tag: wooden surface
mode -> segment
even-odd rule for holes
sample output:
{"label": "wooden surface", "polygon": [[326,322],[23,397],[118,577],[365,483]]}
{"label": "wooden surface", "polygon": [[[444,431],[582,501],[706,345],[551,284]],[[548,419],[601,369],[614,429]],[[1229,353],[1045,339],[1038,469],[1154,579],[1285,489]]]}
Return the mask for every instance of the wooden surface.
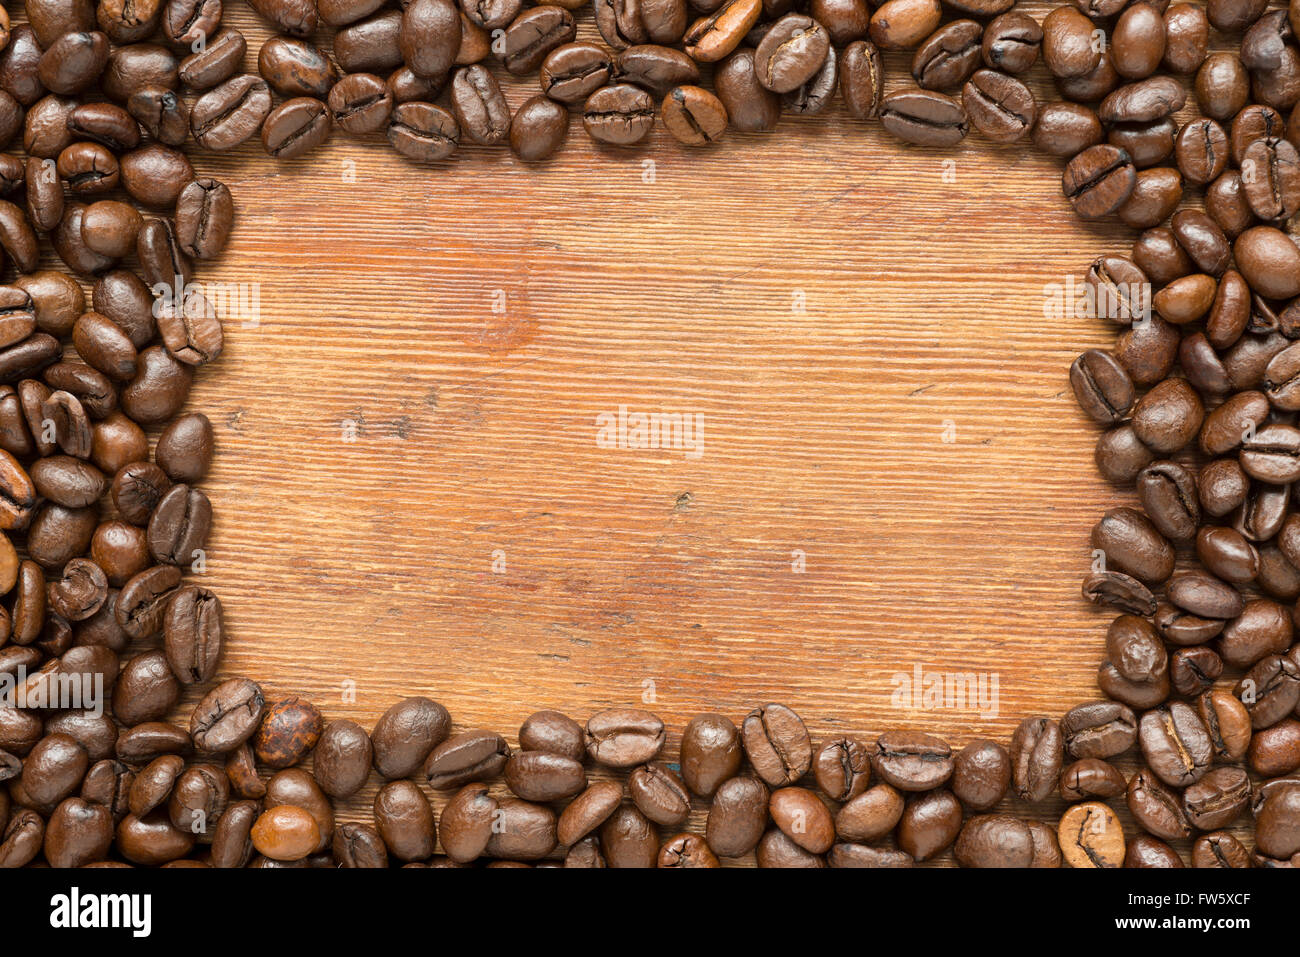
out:
{"label": "wooden surface", "polygon": [[[1026,148],[995,147],[975,134],[957,151],[916,150],[845,114],[837,105],[821,118],[785,118],[774,135],[731,135],[715,149],[685,150],[659,126],[640,149],[594,150],[577,121],[554,161],[528,168],[503,149],[468,148],[435,167],[401,161],[380,136],[358,141],[341,134],[302,161],[274,163],[253,143],[225,156],[192,151],[198,171],[225,179],[235,193],[239,221],[228,251],[200,280],[261,283],[259,325],[227,324],[226,355],[202,374],[189,405],[213,418],[219,453],[207,487],[219,516],[205,583],[222,596],[230,638],[221,673],[257,676],[272,697],[301,692],[332,717],[372,721],[401,695],[426,694],[447,704],[458,727],[492,727],[513,738],[523,716],[554,707],[581,719],[603,707],[647,701],[671,726],[669,760],[691,715],[718,710],[738,721],[756,702],[784,700],[802,713],[815,737],[921,727],[960,744],[978,735],[1006,741],[1018,720],[1093,698],[1107,619],[1079,598],[1089,527],[1107,506],[1130,499],[1097,478],[1090,459],[1097,432],[1074,406],[1065,371],[1078,351],[1114,338],[1099,320],[1043,318],[1044,286],[1080,276],[1096,254],[1126,249],[1131,231],[1078,223],[1059,192],[1060,163]],[[704,453],[599,448],[596,416],[619,409],[702,415]],[[921,710],[892,701],[895,675],[916,669],[997,676],[997,713]],[[267,32],[242,3],[226,14],[250,38],[249,69]],[[906,57],[889,57],[889,89],[908,84]],[[512,108],[536,91],[533,77],[506,85]],[[344,816],[367,819],[374,780]]]}

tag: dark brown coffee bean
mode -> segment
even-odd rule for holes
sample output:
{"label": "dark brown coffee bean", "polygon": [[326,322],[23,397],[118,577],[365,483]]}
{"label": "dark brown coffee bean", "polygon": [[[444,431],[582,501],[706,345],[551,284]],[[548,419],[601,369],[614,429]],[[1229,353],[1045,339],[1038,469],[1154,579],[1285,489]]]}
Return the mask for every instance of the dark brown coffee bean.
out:
{"label": "dark brown coffee bean", "polygon": [[200,750],[219,754],[233,751],[251,738],[258,729],[265,711],[265,699],[259,684],[247,678],[232,678],[213,688],[199,703],[192,714],[189,729],[191,737]]}

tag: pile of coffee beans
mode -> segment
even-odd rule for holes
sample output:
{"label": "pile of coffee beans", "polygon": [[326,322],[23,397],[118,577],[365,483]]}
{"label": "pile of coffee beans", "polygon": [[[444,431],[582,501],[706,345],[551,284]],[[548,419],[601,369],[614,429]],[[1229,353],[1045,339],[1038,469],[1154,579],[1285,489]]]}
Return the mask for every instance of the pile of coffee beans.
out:
{"label": "pile of coffee beans", "polygon": [[[577,0],[526,7],[513,0],[250,0],[276,31],[246,73],[247,39],[222,23],[223,0],[26,0],[24,24],[0,14],[0,148],[0,185],[0,249],[11,278],[0,295],[0,866],[436,866],[711,867],[752,854],[761,867],[905,867],[947,854],[966,867],[1169,867],[1200,866],[1300,865],[1300,509],[1291,505],[1300,488],[1300,49],[1300,0],[1270,11],[1267,0],[1081,0],[1038,21],[1001,0],[823,0],[592,0],[599,41],[578,39]],[[222,320],[193,278],[194,263],[221,255],[236,209],[226,185],[196,173],[184,149],[228,150],[259,135],[268,154],[289,160],[323,144],[336,126],[353,135],[380,134],[408,159],[440,161],[466,140],[542,161],[563,145],[574,110],[593,141],[615,147],[640,142],[657,121],[688,147],[826,109],[839,93],[850,121],[869,119],[914,145],[953,146],[974,130],[995,144],[1027,139],[1064,162],[1063,194],[1082,218],[1112,217],[1140,232],[1130,255],[1098,258],[1085,277],[1091,307],[1119,328],[1115,349],[1086,351],[1069,371],[1081,409],[1104,427],[1095,461],[1108,480],[1136,486],[1137,504],[1108,511],[1095,526],[1084,597],[1113,610],[1096,701],[1022,721],[1008,745],[977,739],[958,750],[931,734],[897,731],[816,742],[791,707],[763,704],[742,718],[703,714],[684,727],[675,761],[663,720],[644,709],[606,709],[581,723],[551,710],[528,716],[512,742],[493,730],[456,728],[446,707],[422,696],[395,703],[369,732],[298,697],[271,702],[252,678],[217,679],[223,640],[220,599],[185,576],[202,570],[213,511],[201,484],[213,456],[213,427],[201,413],[182,412],[196,372],[222,353]],[[335,805],[363,789],[374,772],[381,780],[370,823],[336,823]],[[492,65],[518,77],[537,73],[541,90],[512,112]],[[911,83],[885,93],[884,57],[911,54]],[[1044,821],[1007,814],[1006,799],[1068,804]],[[1045,68],[1060,99],[1040,104],[1029,71]],[[184,724],[174,717],[187,688],[203,693]],[[1109,802],[1123,801],[1138,830],[1129,833]],[[42,236],[66,269],[43,269]],[[87,689],[104,689],[106,708],[88,708]],[[332,30],[328,52],[312,39]]]}

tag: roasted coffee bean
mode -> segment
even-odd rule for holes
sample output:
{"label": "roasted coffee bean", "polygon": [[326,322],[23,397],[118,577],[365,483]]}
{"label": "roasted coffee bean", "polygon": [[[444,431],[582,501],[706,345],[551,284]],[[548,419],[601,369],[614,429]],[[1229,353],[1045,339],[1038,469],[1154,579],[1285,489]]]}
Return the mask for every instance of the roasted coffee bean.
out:
{"label": "roasted coffee bean", "polygon": [[888,0],[877,7],[871,18],[869,28],[870,38],[880,49],[895,51],[915,48],[939,27],[942,16],[942,10],[937,0]]}
{"label": "roasted coffee bean", "polygon": [[840,738],[826,742],[813,759],[813,772],[819,788],[832,800],[843,802],[850,800],[865,790],[870,782],[870,763],[871,753],[866,745],[854,738]]}
{"label": "roasted coffee bean", "polygon": [[1140,229],[1152,228],[1165,221],[1177,208],[1183,197],[1183,178],[1177,170],[1161,167],[1139,170],[1133,192],[1117,212],[1120,219],[1128,225]]}
{"label": "roasted coffee bean", "polygon": [[158,425],[174,417],[186,400],[193,377],[192,367],[179,361],[161,346],[152,346],[139,353],[139,367],[135,377],[123,388],[120,398],[123,411],[141,425]]}
{"label": "roasted coffee bean", "polygon": [[[756,847],[764,832],[768,819],[769,792],[763,782],[750,776],[739,776],[728,779],[720,785],[713,796],[706,824],[706,841],[719,857],[736,857],[747,853]],[[898,810],[901,815],[901,797]]]}
{"label": "roasted coffee bean", "polygon": [[[511,752],[504,739],[492,731],[467,731],[447,738],[431,750],[424,764],[424,772],[431,787],[437,790],[450,790],[471,782],[494,778],[503,771]],[[557,755],[575,763],[579,760],[566,755]],[[538,751],[542,753],[558,754],[554,751]]]}
{"label": "roasted coffee bean", "polygon": [[1083,353],[1070,368],[1070,381],[1080,407],[1092,418],[1105,424],[1115,424],[1125,418],[1132,407],[1135,397],[1135,392],[1132,381],[1128,374],[1112,355],[1101,350],[1094,349]]}
{"label": "roasted coffee bean", "polygon": [[[344,73],[365,72],[386,73],[404,62],[402,43],[404,17],[400,10],[386,10],[341,28],[334,38],[332,53]],[[455,33],[443,33],[441,24],[445,24],[446,13],[439,4],[433,7],[421,6],[412,16],[413,29],[409,36],[423,35],[421,56],[411,68],[416,72],[447,63],[429,75],[440,75],[447,71],[459,48],[460,35],[458,19],[450,22],[456,25]]]}
{"label": "roasted coffee bean", "polygon": [[1061,775],[1059,787],[1062,798],[1069,802],[1099,799],[1103,800],[1123,794],[1126,789],[1126,781],[1115,767],[1104,760],[1096,758],[1083,758],[1064,768]]}
{"label": "roasted coffee bean", "polygon": [[1033,128],[1036,120],[1037,108],[1033,94],[1022,82],[1008,75],[990,70],[978,70],[963,87],[962,102],[973,126],[991,140],[1001,143],[1008,143],[1022,138]]}
{"label": "roasted coffee bean", "polygon": [[904,791],[928,791],[943,784],[953,775],[954,761],[950,747],[940,739],[931,735],[891,732],[883,735],[878,739],[871,763],[876,774],[892,786]]}
{"label": "roasted coffee bean", "polygon": [[1125,841],[1121,824],[1111,809],[1102,802],[1085,802],[1069,807],[1062,816],[1058,831],[1060,848],[1065,860],[1073,867],[1117,868],[1122,865],[1125,854]]}
{"label": "roasted coffee bean", "polygon": [[887,131],[904,141],[924,146],[950,147],[963,140],[969,131],[970,123],[964,107],[956,100],[937,92],[921,90],[901,90],[885,96],[881,105],[881,121]]}
{"label": "roasted coffee bean", "polygon": [[981,57],[980,43],[983,30],[981,25],[971,20],[957,20],[939,29],[922,44],[913,55],[911,69],[912,77],[921,88],[947,92],[959,88],[979,68]]}
{"label": "roasted coffee bean", "polygon": [[1234,529],[1205,525],[1198,533],[1196,539],[1197,556],[1210,572],[1231,583],[1242,584],[1253,580],[1257,574],[1259,565],[1258,553],[1254,546]]}
{"label": "roasted coffee bean", "polygon": [[1101,60],[1101,54],[1092,40],[1093,27],[1091,22],[1078,11],[1067,6],[1062,6],[1052,11],[1043,21],[1043,56],[1045,64],[1053,76],[1060,78],[1080,77],[1092,72]]}
{"label": "roasted coffee bean", "polygon": [[1118,210],[1130,196],[1136,184],[1136,169],[1128,153],[1114,146],[1105,144],[1090,147],[1073,158],[1067,166],[1062,182],[1063,192],[1081,217],[1089,219],[1100,218]]}
{"label": "roasted coffee bean", "polygon": [[459,145],[460,132],[458,124],[451,113],[430,103],[415,101],[400,104],[394,108],[387,132],[388,140],[398,152],[411,159],[424,162],[430,162],[448,157]]}
{"label": "roasted coffee bean", "polygon": [[374,756],[369,735],[357,723],[346,720],[338,720],[329,723],[322,732],[314,752],[313,774],[320,788],[331,797],[343,799],[355,794],[365,783]]}
{"label": "roasted coffee bean", "polygon": [[[504,860],[531,861],[546,857],[556,846],[556,815],[547,807],[520,800],[505,799],[500,801],[493,831],[486,850],[486,855]],[[601,831],[601,845],[609,859],[610,866],[652,866],[643,862],[644,856],[638,855],[638,864],[627,865],[622,856],[631,844],[631,833],[623,828],[632,817],[644,823],[644,830],[636,828],[637,836],[642,839],[654,837],[653,830],[634,808],[625,805],[607,821]],[[649,852],[651,861],[657,846],[657,840]],[[611,824],[617,817],[618,821],[611,829]]]}
{"label": "roasted coffee bean", "polygon": [[1135,509],[1121,507],[1107,511],[1092,530],[1091,547],[1105,555],[1106,565],[1131,575],[1148,584],[1166,580],[1173,573],[1175,556],[1173,549],[1147,517]]}
{"label": "roasted coffee bean", "polygon": [[1018,726],[1011,743],[1012,778],[1016,792],[1024,801],[1041,801],[1056,788],[1062,768],[1063,740],[1060,726],[1055,722],[1042,717],[1026,719]]}
{"label": "roasted coffee bean", "polygon": [[1223,663],[1221,658],[1213,649],[1203,646],[1178,648],[1170,657],[1170,675],[1175,692],[1188,697],[1193,697],[1203,692],[1213,685],[1223,671]]}
{"label": "roasted coffee bean", "polygon": [[709,15],[700,18],[688,27],[682,39],[686,54],[693,60],[700,63],[721,61],[735,50],[758,21],[763,11],[763,0],[726,0]]}
{"label": "roasted coffee bean", "polygon": [[539,69],[548,54],[557,48],[573,41],[576,36],[576,22],[568,10],[552,5],[543,5],[522,11],[506,28],[502,41],[501,62],[511,74],[520,75],[531,73]]}
{"label": "roasted coffee bean", "polygon": [[256,134],[271,111],[272,101],[267,82],[258,76],[245,74],[226,81],[200,96],[193,104],[191,110],[191,131],[196,141],[205,148],[218,151],[231,149]]}
{"label": "roasted coffee bean", "polygon": [[1256,814],[1255,825],[1256,846],[1259,852],[1274,858],[1287,858],[1300,852],[1300,788],[1286,788],[1270,795]]}
{"label": "roasted coffee bean", "polygon": [[1165,783],[1174,787],[1184,787],[1199,780],[1208,768],[1213,756],[1210,737],[1195,711],[1184,702],[1173,702],[1168,705],[1145,713],[1141,718],[1138,737],[1145,758],[1152,771]]}
{"label": "roasted coffee bean", "polygon": [[1126,800],[1128,808],[1140,826],[1156,837],[1165,840],[1174,840],[1187,837],[1192,831],[1178,794],[1163,784],[1151,770],[1143,768],[1129,782]]}
{"label": "roasted coffee bean", "polygon": [[677,827],[684,823],[690,812],[690,796],[681,780],[672,770],[657,762],[651,762],[632,770],[628,780],[629,794],[637,808],[649,819],[656,824],[668,827]]}
{"label": "roasted coffee bean", "polygon": [[644,138],[654,125],[654,104],[649,94],[636,86],[620,83],[601,88],[589,97],[583,107],[583,124],[589,135],[598,142],[613,145],[631,145]]}
{"label": "roasted coffee bean", "polygon": [[233,198],[226,184],[211,178],[200,178],[187,185],[178,197],[175,216],[175,232],[181,249],[186,255],[198,259],[212,259],[223,250],[228,240],[234,216]]}
{"label": "roasted coffee bean", "polygon": [[1251,667],[1237,684],[1235,694],[1242,700],[1251,716],[1252,726],[1257,729],[1267,728],[1291,714],[1300,702],[1300,669],[1291,659],[1277,655],[1271,655],[1261,659]]}
{"label": "roasted coffee bean", "polygon": [[518,735],[519,744],[524,750],[546,751],[581,761],[585,757],[586,751],[583,728],[579,723],[558,711],[539,711],[529,716],[520,727]]}
{"label": "roasted coffee bean", "polygon": [[1033,835],[1026,823],[1010,815],[990,814],[971,817],[961,829],[954,851],[955,857],[961,866],[978,868],[1031,867],[1034,855]]}
{"label": "roasted coffee bean", "polygon": [[479,64],[457,70],[451,85],[451,105],[462,133],[475,142],[485,145],[493,145],[501,142],[509,135],[511,122],[509,107],[496,80],[486,68]]}
{"label": "roasted coffee bean", "polygon": [[377,131],[386,127],[392,114],[395,99],[383,80],[372,74],[357,73],[345,76],[332,86],[328,95],[328,104],[334,123],[349,133],[362,134]]}
{"label": "roasted coffee bean", "polygon": [[826,30],[809,16],[791,13],[783,17],[774,24],[758,45],[754,53],[756,75],[761,85],[775,93],[788,93],[809,81],[821,68],[830,50],[830,39]]}
{"label": "roasted coffee bean", "polygon": [[780,97],[760,85],[754,70],[753,49],[741,47],[717,66],[714,75],[715,89],[727,112],[730,125],[735,129],[749,132],[772,130],[780,119],[782,106]]}
{"label": "roasted coffee bean", "polygon": [[[1252,737],[1247,713],[1240,701],[1226,692],[1215,692],[1228,700],[1224,701],[1215,698],[1215,706],[1223,705],[1222,713],[1228,713],[1229,701],[1240,710],[1232,720],[1232,727],[1236,732],[1237,743],[1242,745],[1250,768],[1261,776],[1272,777],[1291,774],[1300,768],[1300,721],[1286,719],[1256,733]],[[1269,784],[1260,787],[1260,795],[1266,794]],[[1238,752],[1232,760],[1240,760],[1242,754]],[[1248,747],[1243,743],[1249,741]]]}
{"label": "roasted coffee bean", "polygon": [[1137,479],[1137,492],[1144,511],[1157,530],[1167,538],[1177,541],[1186,541],[1195,536],[1202,516],[1196,479],[1189,470],[1172,461],[1158,461],[1142,470]]}
{"label": "roasted coffee bean", "polygon": [[[320,842],[319,827],[310,813],[304,809],[290,805],[281,805],[263,812],[251,827],[250,838],[257,852],[272,860],[291,861],[306,857]],[[377,825],[379,815],[376,810]],[[381,799],[377,796],[376,805]],[[380,826],[381,835],[384,829]]]}
{"label": "roasted coffee bean", "polygon": [[[220,601],[212,592],[194,585],[185,585],[175,590],[168,599],[163,622],[164,634],[164,649],[174,673],[182,685],[210,681],[215,673],[223,643],[223,630]],[[275,766],[259,749],[259,757],[267,764]]]}
{"label": "roasted coffee bean", "polygon": [[320,145],[328,138],[332,128],[331,114],[325,103],[320,100],[309,97],[299,97],[285,101],[267,114],[261,128],[262,143],[268,154],[276,158],[287,159],[301,156]]}
{"label": "roasted coffee bean", "polygon": [[1245,231],[1234,243],[1234,252],[1239,270],[1255,292],[1268,299],[1289,299],[1300,295],[1300,248],[1284,233],[1272,227],[1258,226]]}
{"label": "roasted coffee bean", "polygon": [[[575,104],[583,100],[611,78],[639,86],[660,97],[677,86],[697,85],[700,78],[698,66],[686,54],[672,48],[650,44],[634,45],[620,51],[611,65],[605,50],[597,45],[576,43],[559,47],[549,55],[542,68],[542,85],[548,96],[569,104]],[[722,89],[716,82],[724,69],[720,66],[715,72],[715,89],[722,97]],[[751,67],[753,53],[749,51]]]}
{"label": "roasted coffee bean", "polygon": [[[621,805],[623,794],[623,785],[609,781],[593,782],[566,807],[557,822],[557,838],[561,844],[571,846],[598,828]],[[455,801],[472,788],[466,788],[453,799]],[[448,820],[444,812],[443,823]],[[444,846],[448,842],[444,836]]]}
{"label": "roasted coffee bean", "polygon": [[181,686],[172,673],[163,652],[156,650],[142,653],[126,661],[113,688],[112,706],[114,715],[125,724],[132,725],[158,720],[166,716],[178,701],[181,693]]}
{"label": "roasted coffee bean", "polygon": [[703,145],[717,141],[726,130],[728,118],[725,107],[717,97],[703,88],[692,86],[675,87],[664,99],[661,108],[664,125],[677,140],[685,145],[692,146]]}
{"label": "roasted coffee bean", "polygon": [[648,762],[658,755],[665,743],[665,728],[662,720],[650,712],[631,709],[610,709],[592,716],[587,722],[585,736],[587,753],[597,763],[616,768],[630,767]]}
{"label": "roasted coffee bean", "polygon": [[228,27],[213,38],[201,49],[184,58],[178,66],[178,77],[181,83],[195,91],[205,91],[225,81],[241,68],[247,48],[247,43],[243,33]]}
{"label": "roasted coffee bean", "polygon": [[[723,781],[735,776],[740,767],[743,754],[739,734],[733,722],[724,716],[715,714],[705,714],[692,719],[683,732],[681,746],[681,772],[684,782],[691,791],[703,797],[711,797]],[[523,745],[523,732],[521,728],[520,740]]]}
{"label": "roasted coffee bean", "polygon": [[1077,758],[1109,758],[1128,750],[1135,742],[1137,734],[1137,718],[1129,708],[1116,702],[1099,701],[1079,705],[1067,712],[1061,720],[1060,729],[1066,748],[1071,755]]}
{"label": "roasted coffee bean", "polygon": [[274,90],[287,97],[308,97],[324,99],[340,75],[339,70],[324,52],[309,42],[276,35],[262,45],[258,57],[258,72]]}
{"label": "roasted coffee bean", "polygon": [[883,106],[884,82],[882,60],[876,47],[868,41],[858,40],[850,44],[842,53],[840,61],[840,87],[841,95],[850,113],[858,119],[868,119],[878,116]]}
{"label": "roasted coffee bean", "polygon": [[511,121],[509,129],[510,146],[517,157],[526,161],[540,161],[548,158],[558,150],[567,136],[569,121],[568,111],[561,105],[543,95],[538,95],[523,103]]}
{"label": "roasted coffee bean", "polygon": [[1300,430],[1293,426],[1278,424],[1265,424],[1242,442],[1239,461],[1246,473],[1256,480],[1273,484],[1288,484],[1300,478]]}
{"label": "roasted coffee bean", "polygon": [[161,144],[154,143],[145,145],[124,155],[120,162],[122,185],[134,200],[146,206],[169,207],[174,205],[184,187],[195,178],[194,168],[182,152]]}
{"label": "roasted coffee bean", "polygon": [[751,711],[741,726],[741,738],[745,752],[758,775],[772,788],[795,783],[810,769],[812,762],[811,740],[802,719],[792,710],[781,704],[768,704]]}
{"label": "roasted coffee bean", "polygon": [[219,754],[233,751],[250,738],[257,731],[265,712],[265,699],[259,685],[250,679],[232,678],[215,687],[200,701],[192,715],[189,727],[191,738],[200,750]]}
{"label": "roasted coffee bean", "polygon": [[173,486],[161,496],[149,519],[147,531],[147,539],[150,551],[155,560],[163,564],[188,565],[200,560],[212,524],[212,510],[210,501],[204,493],[183,484]]}
{"label": "roasted coffee bean", "polygon": [[585,771],[581,763],[572,759],[544,751],[521,751],[512,752],[505,763],[504,774],[507,785],[516,795],[525,800],[540,802],[551,802],[573,797],[584,789],[587,783]]}
{"label": "roasted coffee bean", "polygon": [[451,725],[450,715],[443,706],[427,698],[418,696],[404,699],[390,707],[376,724],[371,733],[376,771],[388,778],[406,778],[422,766],[434,748],[447,740]]}

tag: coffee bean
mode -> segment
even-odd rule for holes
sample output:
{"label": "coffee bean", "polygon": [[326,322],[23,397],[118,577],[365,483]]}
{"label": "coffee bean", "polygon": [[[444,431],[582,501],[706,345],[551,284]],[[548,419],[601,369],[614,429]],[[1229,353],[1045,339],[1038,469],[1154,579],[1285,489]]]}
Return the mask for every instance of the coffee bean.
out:
{"label": "coffee bean", "polygon": [[1031,831],[1025,823],[1011,815],[990,814],[971,817],[961,829],[954,852],[960,866],[978,868],[1029,867],[1033,861],[1034,847]]}
{"label": "coffee bean", "polygon": [[1109,758],[1127,751],[1135,742],[1137,735],[1137,718],[1129,708],[1116,702],[1098,701],[1075,706],[1061,718],[1060,729],[1067,751],[1076,758]]}
{"label": "coffee bean", "polygon": [[1020,81],[1009,75],[989,70],[976,71],[963,88],[962,102],[973,126],[991,140],[1001,143],[1013,142],[1025,136],[1034,126],[1037,114],[1037,105],[1032,92]]}
{"label": "coffee bean", "polygon": [[380,718],[371,732],[375,768],[382,776],[392,779],[408,777],[421,767],[435,747],[447,740],[451,726],[451,717],[442,705],[427,698],[417,696],[404,699],[391,706]]}
{"label": "coffee bean", "polygon": [[[485,731],[467,731],[447,738],[430,751],[424,765],[424,772],[431,786],[436,790],[450,790],[472,782],[494,778],[504,770],[511,752],[503,737],[493,732]],[[578,759],[552,751],[538,749],[533,753],[549,753],[576,763]]]}
{"label": "coffee bean", "polygon": [[1100,218],[1116,211],[1130,196],[1136,184],[1136,169],[1128,153],[1111,145],[1096,145],[1088,148],[1073,158],[1067,166],[1062,182],[1063,191],[1080,216],[1087,219]]}
{"label": "coffee bean", "polygon": [[[209,681],[215,673],[224,640],[220,601],[212,592],[194,585],[184,585],[174,591],[167,600],[164,622],[164,649],[177,679],[184,685]],[[124,597],[132,585],[129,581],[123,592]],[[259,750],[259,756],[266,763],[271,763]]]}
{"label": "coffee bean", "polygon": [[263,812],[251,827],[250,838],[257,852],[273,860],[289,861],[298,860],[307,856],[320,841],[319,828],[312,816],[304,809],[288,805],[281,805]]}
{"label": "coffee bean", "polygon": [[665,728],[662,720],[650,712],[632,709],[609,709],[592,716],[587,722],[585,736],[587,753],[595,762],[609,767],[624,768],[646,763],[656,757],[663,748],[665,741]]}
{"label": "coffee bean", "polygon": [[1084,580],[1082,588],[1083,597],[1093,603],[1107,605],[1135,615],[1149,615],[1155,613],[1156,601],[1148,588],[1135,578],[1116,571],[1093,573]]}
{"label": "coffee bean", "polygon": [[939,738],[925,734],[889,732],[878,739],[872,761],[873,770],[887,783],[903,791],[926,791],[942,785],[951,777],[954,769],[954,761],[950,747]]}
{"label": "coffee bean", "polygon": [[561,105],[545,96],[540,95],[531,98],[522,104],[512,119],[509,130],[510,145],[516,156],[526,161],[540,161],[548,158],[558,150],[567,136],[569,123],[569,112]]}
{"label": "coffee bean", "polygon": [[459,144],[460,132],[458,124],[452,114],[441,108],[430,103],[415,101],[400,104],[394,108],[387,132],[388,140],[398,152],[411,159],[424,162],[430,162],[445,158],[454,152]]}
{"label": "coffee bean", "polygon": [[498,802],[490,795],[486,786],[472,784],[463,788],[454,795],[444,808],[438,828],[438,834],[446,853],[454,862],[467,863],[476,859],[484,853],[491,838],[498,810]]}
{"label": "coffee bean", "polygon": [[896,91],[884,97],[880,113],[882,124],[888,132],[907,142],[923,146],[944,147],[954,146],[968,135],[970,123],[965,108],[957,101],[940,93],[916,89]]}
{"label": "coffee bean", "polygon": [[517,796],[525,800],[539,802],[551,802],[573,797],[584,789],[587,783],[586,773],[581,763],[572,759],[544,751],[532,751],[520,750],[512,753],[507,759],[504,770],[506,784]]}
{"label": "coffee bean", "polygon": [[522,11],[505,30],[501,55],[502,63],[511,74],[520,75],[537,71],[550,52],[574,40],[576,36],[576,22],[568,10],[552,5],[543,5]]}
{"label": "coffee bean", "polygon": [[952,792],[945,789],[937,789],[914,796],[908,800],[897,830],[899,847],[916,861],[929,859],[951,845],[957,838],[962,826],[962,806]]}
{"label": "coffee bean", "polygon": [[1106,804],[1099,802],[1086,802],[1069,807],[1062,816],[1058,832],[1061,851],[1066,861],[1073,867],[1116,868],[1121,866],[1125,855],[1125,840],[1119,820]]}
{"label": "coffee bean", "polygon": [[1070,368],[1070,380],[1077,400],[1084,411],[1094,419],[1105,424],[1118,423],[1127,415],[1134,402],[1135,392],[1132,381],[1128,374],[1112,355],[1101,350],[1094,349],[1083,353]]}
{"label": "coffee bean", "polygon": [[1022,800],[1039,801],[1056,789],[1062,766],[1063,740],[1060,727],[1056,722],[1041,717],[1024,719],[1018,727],[1012,739],[1010,754],[1012,765],[1012,777],[1015,790]]}
{"label": "coffee bean", "polygon": [[197,747],[204,751],[221,754],[231,752],[253,736],[262,721],[266,703],[260,686],[248,678],[232,678],[218,685],[206,694],[195,708],[190,721],[189,732]]}
{"label": "coffee bean", "polygon": [[588,98],[583,107],[583,124],[589,135],[598,142],[613,145],[630,145],[642,140],[654,125],[654,104],[649,94],[634,85],[621,83],[601,88]]}
{"label": "coffee bean", "polygon": [[769,790],[761,780],[748,776],[737,776],[724,781],[714,793],[706,824],[706,840],[717,855],[724,857],[737,857],[754,849],[763,835],[768,819]]}
{"label": "coffee bean", "polygon": [[912,59],[911,73],[918,86],[929,90],[948,91],[961,87],[979,67],[981,56],[981,39],[984,29],[973,20],[956,20],[936,31],[917,50]]}
{"label": "coffee bean", "polygon": [[[579,43],[558,48],[548,57],[547,62],[556,61],[549,72],[545,62],[542,68],[542,85],[548,96],[570,104],[580,102],[611,78],[639,86],[660,97],[677,86],[697,85],[700,79],[699,69],[693,60],[681,51],[668,47],[651,44],[632,45],[620,51],[609,70],[607,53],[598,46]],[[722,97],[722,89],[718,82],[724,68],[718,67],[714,73],[715,89]],[[749,54],[752,65],[752,50]]]}
{"label": "coffee bean", "polygon": [[812,18],[801,14],[787,14],[775,23],[758,45],[754,53],[756,74],[761,85],[775,93],[787,93],[799,87],[812,78],[822,66],[830,49],[830,39],[826,30]]}
{"label": "coffee bean", "polygon": [[942,16],[942,10],[937,0],[888,0],[876,8],[871,18],[869,29],[871,40],[882,49],[894,51],[914,48],[939,27]]}
{"label": "coffee bean", "polygon": [[187,566],[200,560],[212,524],[212,509],[210,501],[204,493],[182,483],[170,487],[159,499],[149,519],[146,533],[150,554],[161,564]]}
{"label": "coffee bean", "polygon": [[331,797],[342,799],[352,796],[364,785],[374,758],[370,737],[361,726],[350,720],[335,720],[324,727],[314,752],[313,773],[320,788]]}
{"label": "coffee bean", "polygon": [[726,0],[714,12],[697,20],[689,26],[682,38],[686,54],[696,62],[718,62],[734,51],[758,20],[763,11],[763,0]]}
{"label": "coffee bean", "polygon": [[1145,713],[1139,724],[1139,740],[1145,758],[1152,771],[1166,784],[1176,787],[1184,787],[1200,779],[1208,769],[1212,756],[1212,746],[1208,733],[1194,710],[1184,702],[1173,702],[1168,705]]}
{"label": "coffee bean", "polygon": [[[623,796],[623,785],[609,781],[599,781],[591,784],[566,807],[557,822],[557,838],[561,844],[572,846],[597,829],[620,806]],[[448,843],[444,836],[444,847]],[[471,789],[466,787],[462,794]],[[443,821],[447,820],[445,811]]]}

